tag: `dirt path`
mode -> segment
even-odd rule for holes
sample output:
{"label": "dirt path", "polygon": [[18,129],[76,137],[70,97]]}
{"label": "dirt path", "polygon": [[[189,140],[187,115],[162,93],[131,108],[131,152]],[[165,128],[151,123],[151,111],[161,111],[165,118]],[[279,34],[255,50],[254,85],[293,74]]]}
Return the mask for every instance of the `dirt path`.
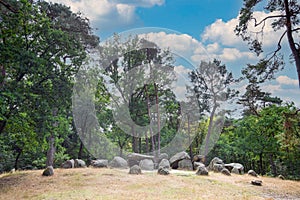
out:
{"label": "dirt path", "polygon": [[12,174],[0,175],[0,199],[46,199],[50,200],[71,199],[110,199],[140,199],[138,200],[147,199],[151,200],[160,199],[223,199],[251,199],[255,200],[264,199],[300,199],[300,182],[283,180],[272,178],[262,177],[258,178],[263,181],[263,186],[254,186],[249,183],[254,178],[247,175],[237,175],[227,176],[217,173],[210,172],[210,176],[196,176],[195,172],[172,170],[170,176],[163,176],[159,175],[155,172],[145,172],[141,175],[129,175],[128,170],[100,169],[86,168],[84,169],[56,169],[54,177],[41,177],[41,170],[19,172]]}

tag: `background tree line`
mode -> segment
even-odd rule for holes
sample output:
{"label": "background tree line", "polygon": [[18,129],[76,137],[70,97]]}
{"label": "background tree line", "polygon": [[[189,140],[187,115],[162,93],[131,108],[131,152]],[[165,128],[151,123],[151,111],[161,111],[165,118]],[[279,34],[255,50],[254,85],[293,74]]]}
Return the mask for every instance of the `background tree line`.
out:
{"label": "background tree line", "polygon": [[[196,102],[201,116],[194,116],[194,112],[182,113],[182,103],[177,100],[170,83],[176,79],[174,75],[175,59],[168,49],[162,49],[155,44],[135,36],[130,36],[125,46],[120,45],[122,38],[116,34],[111,42],[99,48],[99,38],[93,34],[88,20],[79,13],[74,13],[66,6],[42,1],[14,0],[0,1],[0,151],[0,173],[12,169],[43,168],[47,165],[59,166],[64,160],[71,158],[81,158],[87,161],[94,159],[94,155],[102,155],[101,149],[85,148],[85,146],[92,146],[96,136],[103,134],[119,148],[118,155],[125,156],[123,152],[157,153],[177,135],[176,140],[193,138],[187,150],[191,156],[199,154],[206,155],[206,162],[216,155],[228,162],[239,162],[245,165],[246,169],[255,169],[261,174],[277,175],[282,174],[292,178],[299,178],[300,170],[300,110],[292,103],[283,102],[278,98],[261,90],[260,85],[273,74],[283,63],[278,59],[261,60],[257,65],[249,65],[242,71],[243,77],[248,83],[245,94],[239,94],[229,86],[233,83],[238,82],[220,61],[203,62],[189,74],[190,84],[188,90],[192,95],[186,95],[192,102]],[[80,124],[80,131],[85,131],[89,145],[80,140],[72,114],[72,94],[75,81],[75,76],[88,60],[89,53],[97,51],[102,64],[107,61],[103,74],[110,78],[110,83],[115,84],[120,95],[115,96],[107,89],[104,77],[96,78],[92,104],[95,106],[97,122],[103,131],[91,134],[89,127],[93,125],[84,122],[95,122],[87,120]],[[220,122],[217,113],[221,101],[227,102],[238,97],[238,103],[244,107],[243,116],[237,119],[226,118],[217,143],[210,152],[210,142],[214,139],[214,125]],[[241,11],[240,25],[236,30],[259,51],[261,44],[246,37],[247,29],[246,25],[251,18],[252,9],[257,1],[245,1],[245,7]],[[116,101],[128,104],[129,116],[133,123],[123,125],[127,131],[120,128],[114,118],[115,111],[122,112],[122,105],[117,104],[115,109],[108,105]],[[297,1],[283,2],[289,4],[292,15],[281,16],[292,19],[294,25],[300,22],[294,16],[298,17]],[[287,5],[269,0],[269,10],[283,9]],[[167,76],[158,76],[155,65],[168,70]],[[147,76],[154,77],[146,84],[139,85],[139,78]],[[83,117],[90,118],[90,111],[78,110]],[[83,75],[100,73],[86,68]],[[148,65],[150,70],[146,72],[137,67],[141,65]],[[201,119],[195,124],[190,123],[193,117]],[[181,123],[183,116],[187,117],[186,124]],[[107,55],[115,56],[115,59],[107,60]],[[83,94],[89,90],[78,87]],[[284,27],[282,20],[275,25]],[[108,150],[106,157],[113,157]],[[294,59],[297,65],[297,54]],[[291,28],[292,33],[298,31]],[[122,52],[117,56],[115,52]],[[134,69],[134,75],[130,73]]]}

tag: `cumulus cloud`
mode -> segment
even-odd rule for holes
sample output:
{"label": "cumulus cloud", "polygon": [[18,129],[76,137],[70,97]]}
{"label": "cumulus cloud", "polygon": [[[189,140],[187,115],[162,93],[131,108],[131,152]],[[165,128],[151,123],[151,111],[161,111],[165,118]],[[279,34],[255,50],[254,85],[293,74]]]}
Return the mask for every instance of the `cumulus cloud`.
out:
{"label": "cumulus cloud", "polygon": [[[239,21],[239,15],[237,17],[226,22],[221,19],[216,20],[213,24],[207,26],[201,36],[203,42],[207,42],[211,41],[219,43],[226,46],[234,46],[245,47],[246,43],[241,41],[243,40],[235,34],[234,29],[238,25]],[[267,20],[265,25],[263,34],[255,34],[255,32],[259,32],[263,26],[254,27],[254,20],[249,23],[249,32],[252,32],[254,37],[256,36],[263,41],[264,47],[274,46],[274,38],[279,38],[283,31],[284,30],[280,30],[275,32],[272,27],[271,24],[274,20]],[[253,12],[253,17],[256,18],[257,22],[261,21],[263,19],[268,16],[281,14],[278,12],[267,13],[259,11]]]}
{"label": "cumulus cloud", "polygon": [[160,5],[164,4],[164,0],[151,0],[149,1],[143,0],[87,0],[46,0],[54,3],[61,3],[66,5],[70,7],[73,12],[80,12],[90,19],[93,25],[97,28],[105,31],[109,30],[123,26],[131,25],[138,20],[138,16],[136,15],[135,11],[137,7],[151,7],[156,5],[160,6]]}
{"label": "cumulus cloud", "polygon": [[287,76],[280,76],[276,78],[276,80],[279,84],[288,85],[293,85],[297,86],[298,84],[298,80],[293,79]]}

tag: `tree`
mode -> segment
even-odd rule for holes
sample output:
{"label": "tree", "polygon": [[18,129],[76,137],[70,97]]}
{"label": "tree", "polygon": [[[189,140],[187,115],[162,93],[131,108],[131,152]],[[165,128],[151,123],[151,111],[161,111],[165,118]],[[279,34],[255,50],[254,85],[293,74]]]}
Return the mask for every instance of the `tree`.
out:
{"label": "tree", "polygon": [[276,11],[276,14],[272,14],[259,21],[253,17],[253,9],[263,0],[244,0],[244,6],[240,12],[239,23],[235,30],[237,35],[241,36],[243,40],[247,41],[250,46],[250,50],[254,51],[258,56],[263,52],[262,45],[262,41],[259,41],[258,37],[252,34],[252,33],[249,29],[249,22],[254,21],[254,27],[260,27],[261,30],[255,34],[263,34],[267,21],[273,20],[271,24],[274,31],[284,29],[283,33],[277,41],[277,47],[271,55],[263,59],[261,59],[257,65],[248,66],[248,70],[260,77],[259,82],[263,82],[264,80],[273,78],[275,72],[279,70],[282,65],[283,67],[283,58],[279,53],[282,47],[282,41],[285,36],[287,37],[290,50],[291,50],[293,59],[294,60],[298,76],[299,84],[300,88],[300,44],[296,37],[300,30],[299,26],[300,22],[299,18],[300,12],[300,5],[298,0],[285,0],[281,1],[277,0],[267,0],[267,4],[264,8],[266,11],[271,13]]}
{"label": "tree", "polygon": [[[198,68],[192,71],[189,75],[191,79],[192,87],[198,99],[201,111],[201,113],[205,112],[209,112],[209,121],[208,130],[206,135],[204,151],[204,156],[207,156],[210,147],[212,142],[211,139],[211,135],[219,130],[215,130],[218,126],[222,119],[215,119],[218,108],[220,108],[222,102],[232,99],[237,94],[236,90],[230,89],[230,84],[236,81],[233,77],[231,72],[228,72],[225,65],[221,65],[221,61],[215,60],[209,63],[202,61]],[[225,112],[221,110],[220,113]]]}
{"label": "tree", "polygon": [[[98,38],[92,35],[88,20],[80,15],[72,13],[68,7],[58,4],[47,3],[40,1],[34,2],[24,0],[20,1],[10,1],[18,12],[12,12],[1,6],[0,43],[0,62],[2,73],[1,77],[0,100],[1,104],[0,127],[0,134],[10,130],[5,129],[7,123],[14,119],[10,117],[17,115],[20,111],[31,115],[27,119],[37,120],[42,127],[35,127],[38,132],[48,139],[49,143],[48,165],[53,165],[55,150],[55,142],[60,134],[63,138],[66,131],[61,128],[65,128],[64,123],[69,120],[70,112],[72,85],[73,78],[86,56],[86,51],[90,48],[94,47],[99,42]],[[34,117],[38,113],[39,117]]]}

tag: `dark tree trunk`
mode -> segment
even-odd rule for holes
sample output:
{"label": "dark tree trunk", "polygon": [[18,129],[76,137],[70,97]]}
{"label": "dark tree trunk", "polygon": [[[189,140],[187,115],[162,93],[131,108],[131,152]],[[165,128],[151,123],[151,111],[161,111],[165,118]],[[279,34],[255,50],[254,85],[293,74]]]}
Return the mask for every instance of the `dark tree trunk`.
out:
{"label": "dark tree trunk", "polygon": [[188,121],[188,131],[189,145],[189,152],[191,160],[193,160],[193,154],[192,147],[192,143],[190,133],[191,135],[190,126],[190,118],[189,114],[187,115]]}
{"label": "dark tree trunk", "polygon": [[135,130],[133,126],[131,127],[132,135],[132,151],[136,153],[138,153],[138,138],[136,136]]}
{"label": "dark tree trunk", "polygon": [[55,138],[53,133],[51,133],[51,136],[49,138],[49,148],[47,154],[46,166],[53,166],[54,162],[55,150],[56,152],[55,147]]}
{"label": "dark tree trunk", "polygon": [[272,175],[277,176],[277,169],[274,161],[274,157],[273,153],[270,153],[270,161],[271,171]]}
{"label": "dark tree trunk", "polygon": [[83,148],[83,144],[81,140],[80,142],[80,146],[78,154],[78,158],[81,159],[82,157]]}
{"label": "dark tree trunk", "polygon": [[18,148],[17,149],[17,154],[14,165],[15,170],[19,169],[18,168],[18,162],[20,157],[22,153],[22,149]]}
{"label": "dark tree trunk", "polygon": [[4,129],[6,125],[6,120],[0,120],[0,134],[3,133]]}
{"label": "dark tree trunk", "polygon": [[286,24],[287,36],[289,45],[292,52],[292,54],[295,60],[296,68],[298,76],[299,88],[300,86],[300,48],[297,49],[293,36],[292,24],[291,20],[292,14],[290,11],[289,6],[289,2],[288,0],[284,0],[285,11],[286,15]]}
{"label": "dark tree trunk", "polygon": [[157,146],[158,144],[157,150],[158,155],[160,155],[160,143],[161,138],[160,125],[161,127],[160,122],[160,116],[159,105],[158,90],[158,85],[155,83],[154,82],[155,92],[156,104],[157,120],[157,130],[158,128],[157,132],[158,130],[157,135]]}
{"label": "dark tree trunk", "polygon": [[263,153],[260,153],[259,156],[259,172],[262,176],[264,174],[263,169]]}

